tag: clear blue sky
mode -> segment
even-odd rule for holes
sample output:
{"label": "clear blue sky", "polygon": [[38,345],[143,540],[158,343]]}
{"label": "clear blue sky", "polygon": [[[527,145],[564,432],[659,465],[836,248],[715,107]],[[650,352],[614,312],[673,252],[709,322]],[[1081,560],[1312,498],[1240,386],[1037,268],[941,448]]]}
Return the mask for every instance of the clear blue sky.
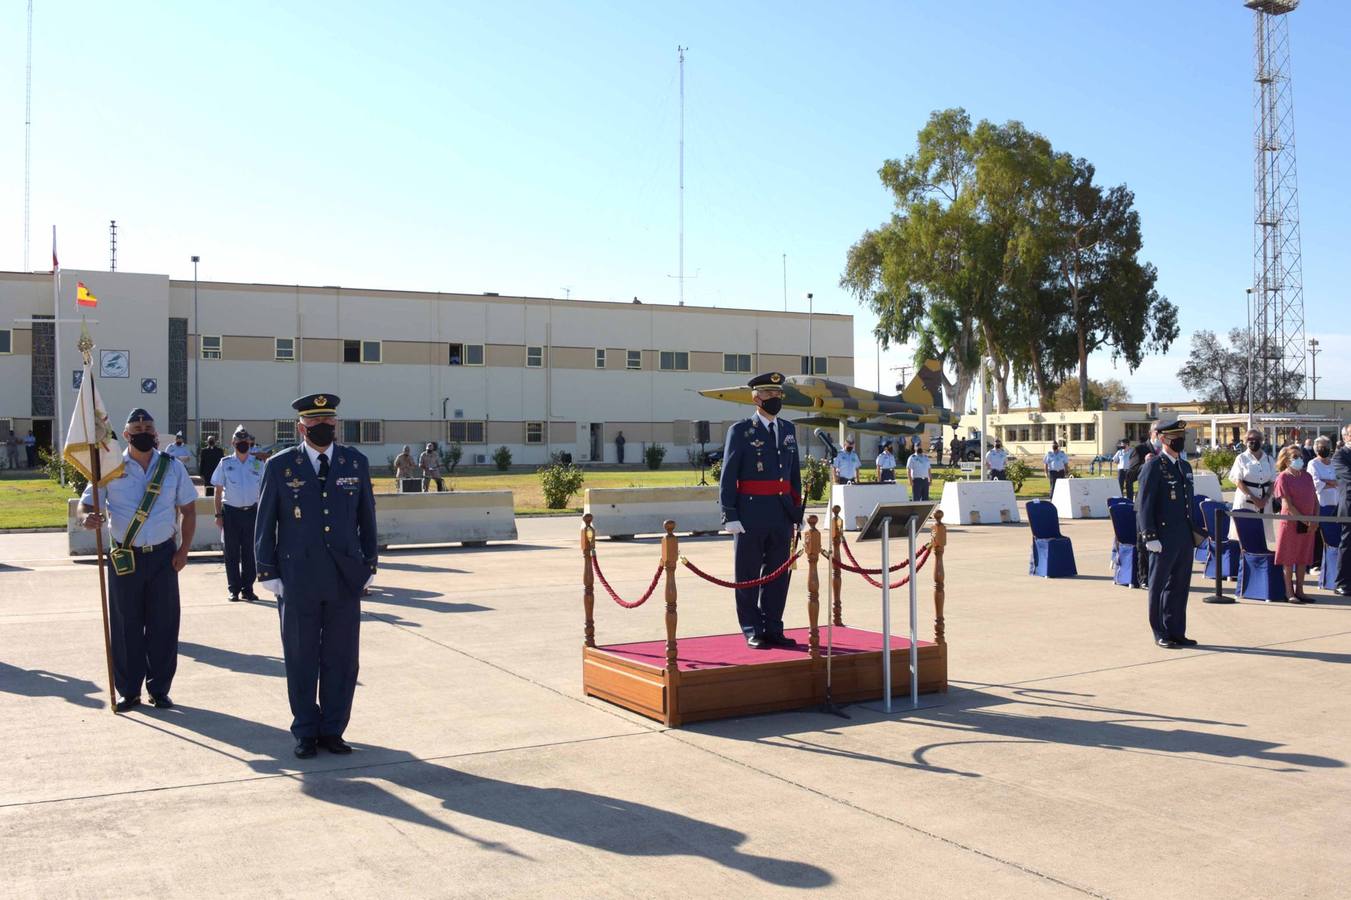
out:
{"label": "clear blue sky", "polygon": [[[35,2],[32,269],[47,268],[51,225],[58,225],[62,263],[68,267],[106,268],[109,218],[120,222],[119,269],[191,277],[190,254],[202,255],[202,278],[503,293],[672,302],[677,298],[677,44],[686,45],[686,262],[688,303],[783,308],[782,254],[787,254],[789,305],[801,310],[810,289],[820,311],[855,313],[858,382],[871,386],[877,378],[870,317],[836,286],[848,246],[890,212],[875,172],[884,159],[906,155],[930,110],[961,105],[975,118],[1020,119],[1063,149],[1093,161],[1103,182],[1129,184],[1142,214],[1146,257],[1160,269],[1160,289],[1180,306],[1184,334],[1169,357],[1150,359],[1129,382],[1136,400],[1180,398],[1174,375],[1192,330],[1243,324],[1243,288],[1251,282],[1252,20],[1239,0],[1176,0],[1170,3],[970,0],[836,4],[430,3],[110,3]],[[1345,110],[1351,3],[1307,0],[1291,17],[1306,300],[1310,334],[1321,339],[1319,396],[1351,397],[1345,163],[1351,130]],[[16,1],[0,21],[0,122],[0,268],[22,268],[24,7]],[[1127,375],[1094,358],[1091,376]],[[883,366],[910,361],[892,352]]]}

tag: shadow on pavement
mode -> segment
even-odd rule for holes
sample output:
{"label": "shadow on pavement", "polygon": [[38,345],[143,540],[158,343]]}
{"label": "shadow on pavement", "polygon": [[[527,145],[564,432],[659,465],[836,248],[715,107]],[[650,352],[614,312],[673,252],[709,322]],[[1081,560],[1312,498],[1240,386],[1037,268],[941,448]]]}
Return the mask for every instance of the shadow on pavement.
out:
{"label": "shadow on pavement", "polygon": [[492,608],[473,603],[459,603],[433,599],[445,595],[440,593],[421,590],[398,588],[387,588],[376,584],[371,587],[369,594],[362,597],[362,603],[379,603],[442,613],[455,613],[491,611]]}
{"label": "shadow on pavement", "polygon": [[[294,740],[288,730],[219,712],[180,705],[168,711],[135,716],[132,720],[247,764],[255,772],[298,778],[304,794],[315,800],[431,828],[465,839],[482,849],[520,858],[530,857],[504,843],[483,839],[410,802],[397,792],[412,791],[437,801],[449,813],[507,825],[559,840],[629,856],[680,855],[702,857],[781,887],[821,888],[835,881],[829,872],[812,864],[747,853],[737,848],[747,840],[745,833],[645,804],[581,790],[530,786],[479,776],[415,757],[402,750],[358,744],[355,755],[338,757],[322,752],[315,760],[301,761],[292,758]],[[168,725],[252,755],[251,760],[163,727]]]}
{"label": "shadow on pavement", "polygon": [[285,677],[284,661],[281,657],[259,654],[249,654],[179,640],[179,654],[207,665],[243,674],[255,674],[276,677]]}
{"label": "shadow on pavement", "polygon": [[107,706],[103,689],[91,681],[67,676],[41,669],[24,669],[0,661],[0,692],[31,697],[57,697],[76,705],[94,709],[101,709]]}

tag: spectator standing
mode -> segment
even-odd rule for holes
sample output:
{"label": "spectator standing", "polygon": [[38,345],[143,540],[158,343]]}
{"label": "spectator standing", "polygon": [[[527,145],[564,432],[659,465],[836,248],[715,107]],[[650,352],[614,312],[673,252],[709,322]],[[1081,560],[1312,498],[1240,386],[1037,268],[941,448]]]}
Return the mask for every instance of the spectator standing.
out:
{"label": "spectator standing", "polygon": [[1006,480],[1006,471],[1008,454],[1003,447],[1001,439],[995,439],[994,447],[985,454],[985,462],[992,480]]}
{"label": "spectator standing", "polygon": [[38,463],[37,452],[36,439],[32,430],[30,429],[24,439],[26,455],[27,467],[31,469],[36,468]]}
{"label": "spectator standing", "polygon": [[422,472],[424,493],[428,491],[431,483],[435,482],[438,492],[445,491],[443,479],[440,474],[441,461],[435,442],[429,442],[419,459],[419,466]]}
{"label": "spectator standing", "polygon": [[617,463],[622,465],[624,462],[626,440],[621,429],[617,434],[614,440],[617,457]]}
{"label": "spectator standing", "polygon": [[406,479],[416,478],[417,465],[412,456],[410,445],[403,445],[401,453],[393,460],[393,466],[397,492],[403,492]]}
{"label": "spectator standing", "polygon": [[13,429],[11,429],[5,442],[7,463],[8,468],[13,469],[19,468],[19,448],[21,443]]}
{"label": "spectator standing", "polygon": [[[1281,520],[1276,523],[1274,562],[1282,567],[1287,599],[1292,603],[1314,602],[1304,592],[1305,571],[1313,560],[1315,523],[1298,520]],[[1301,446],[1293,443],[1282,450],[1276,465],[1278,473],[1275,483],[1273,496],[1281,499],[1283,512],[1288,515],[1303,517],[1317,515],[1317,494],[1312,477],[1306,470]]]}
{"label": "spectator standing", "polygon": [[954,429],[954,434],[949,445],[949,467],[954,468],[958,466],[961,458],[964,443],[958,436]]}
{"label": "spectator standing", "polygon": [[1050,450],[1044,455],[1043,462],[1049,485],[1050,494],[1053,498],[1056,481],[1068,475],[1068,455],[1061,449],[1058,441],[1053,441]]}
{"label": "spectator standing", "polygon": [[217,446],[217,440],[215,436],[209,436],[199,456],[198,468],[205,490],[205,496],[214,496],[215,488],[212,478],[216,469],[224,458],[224,449]]}
{"label": "spectator standing", "polygon": [[[1314,441],[1315,457],[1309,465],[1310,473],[1314,480],[1314,485],[1317,492],[1320,512],[1327,509],[1331,514],[1336,515],[1338,481],[1335,469],[1331,463],[1332,443],[1329,437],[1321,435]],[[1314,568],[1321,568],[1324,546],[1321,526],[1315,529]]]}
{"label": "spectator standing", "polygon": [[[1351,425],[1343,427],[1341,444],[1332,456],[1332,463],[1337,479],[1338,516],[1343,517],[1351,516]],[[1335,593],[1340,596],[1351,596],[1351,525],[1343,524],[1340,532],[1338,569],[1335,575]]]}
{"label": "spectator standing", "polygon": [[909,481],[911,499],[919,501],[929,501],[930,473],[931,465],[922,444],[907,458],[906,469]]}
{"label": "spectator standing", "polygon": [[1129,501],[1133,501],[1134,493],[1134,482],[1130,475],[1130,468],[1133,455],[1126,441],[1124,439],[1119,442],[1112,460],[1116,465],[1119,488],[1122,497]]}
{"label": "spectator standing", "polygon": [[[1235,460],[1228,475],[1229,480],[1235,485],[1233,510],[1250,510],[1263,513],[1271,513],[1276,469],[1270,454],[1264,449],[1261,433],[1254,428],[1246,433],[1245,441],[1247,448]],[[1274,539],[1274,532],[1271,526],[1271,520],[1263,520],[1268,544]],[[1233,539],[1237,539],[1236,527],[1231,533]]]}

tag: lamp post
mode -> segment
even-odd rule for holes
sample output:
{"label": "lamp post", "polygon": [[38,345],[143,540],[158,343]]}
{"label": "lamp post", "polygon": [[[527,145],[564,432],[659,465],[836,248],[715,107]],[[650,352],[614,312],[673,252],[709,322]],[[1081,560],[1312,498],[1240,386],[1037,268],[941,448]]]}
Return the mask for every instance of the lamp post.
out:
{"label": "lamp post", "polygon": [[808,361],[807,374],[815,375],[815,363],[813,349],[813,334],[812,330],[813,326],[813,293],[807,291],[806,296],[809,306],[808,329]]}
{"label": "lamp post", "polygon": [[1246,302],[1248,325],[1248,338],[1249,342],[1248,353],[1247,401],[1248,412],[1247,423],[1247,430],[1251,431],[1253,427],[1253,377],[1252,356],[1255,351],[1252,327],[1252,300],[1253,288],[1246,288]]}
{"label": "lamp post", "polygon": [[202,353],[202,335],[199,322],[198,309],[198,267],[200,256],[194,255],[190,257],[194,268],[193,287],[193,327],[196,333],[196,350],[193,369],[194,391],[193,417],[194,425],[194,441],[200,446],[201,442],[200,427],[200,389],[199,364]]}
{"label": "lamp post", "polygon": [[1317,397],[1317,385],[1318,377],[1316,373],[1316,357],[1320,351],[1319,346],[1319,341],[1315,338],[1309,338],[1308,343],[1312,367],[1310,380],[1312,393],[1311,399],[1316,401]]}

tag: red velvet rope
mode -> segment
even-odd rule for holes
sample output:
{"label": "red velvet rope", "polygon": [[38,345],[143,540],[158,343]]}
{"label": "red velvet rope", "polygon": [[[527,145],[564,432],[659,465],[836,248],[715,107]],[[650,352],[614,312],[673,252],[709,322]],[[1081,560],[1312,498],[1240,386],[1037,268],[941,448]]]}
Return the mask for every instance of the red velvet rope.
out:
{"label": "red velvet rope", "polygon": [[[832,560],[832,565],[846,571],[858,574],[871,585],[880,589],[884,584],[869,577],[868,570],[847,564],[836,558]],[[923,567],[931,552],[932,544],[926,544],[916,556],[916,571]],[[891,589],[897,589],[907,584],[912,577],[908,574],[895,583],[888,584]],[[872,570],[879,574],[881,570]]]}
{"label": "red velvet rope", "polygon": [[[841,533],[841,545],[850,563],[855,567],[859,567],[857,570],[853,569],[849,571],[857,571],[861,574],[875,575],[882,574],[882,569],[863,568],[853,554],[842,531]],[[888,573],[893,573],[909,566],[908,558],[888,569]]]}
{"label": "red velvet rope", "polygon": [[645,603],[653,594],[659,582],[663,570],[663,566],[659,563],[656,571],[647,589],[640,599],[635,602],[627,602],[620,598],[610,585],[601,570],[593,547],[591,554],[591,560],[593,569],[603,587],[612,599],[620,606],[627,609],[637,608]]}
{"label": "red velvet rope", "polygon": [[748,589],[764,585],[782,576],[789,568],[793,562],[803,555],[802,550],[794,553],[774,572],[759,578],[743,582],[731,582],[720,579],[703,571],[682,556],[679,560],[695,574],[708,581],[725,588],[734,589]]}

